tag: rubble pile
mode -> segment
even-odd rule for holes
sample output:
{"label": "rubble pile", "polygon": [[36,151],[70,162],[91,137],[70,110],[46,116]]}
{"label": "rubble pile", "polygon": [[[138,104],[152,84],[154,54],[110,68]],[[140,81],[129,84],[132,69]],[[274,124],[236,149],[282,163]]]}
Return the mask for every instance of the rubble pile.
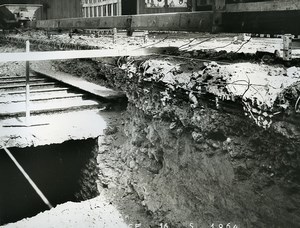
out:
{"label": "rubble pile", "polygon": [[175,91],[181,90],[188,94],[191,103],[191,107],[196,108],[199,106],[199,99],[208,94],[215,96],[215,106],[217,109],[221,107],[220,101],[230,101],[239,103],[243,106],[244,114],[254,121],[257,125],[267,129],[271,126],[273,117],[280,114],[285,114],[292,115],[299,112],[299,102],[300,92],[299,88],[300,74],[300,68],[294,67],[287,68],[279,67],[273,67],[262,64],[243,63],[227,65],[220,65],[215,62],[208,63],[204,62],[197,65],[194,63],[187,64],[170,58],[168,59],[152,59],[136,63],[129,61],[121,66],[122,69],[126,69],[127,75],[131,79],[135,74],[139,81],[163,83],[166,87],[166,91],[162,92],[164,103],[174,98]]}

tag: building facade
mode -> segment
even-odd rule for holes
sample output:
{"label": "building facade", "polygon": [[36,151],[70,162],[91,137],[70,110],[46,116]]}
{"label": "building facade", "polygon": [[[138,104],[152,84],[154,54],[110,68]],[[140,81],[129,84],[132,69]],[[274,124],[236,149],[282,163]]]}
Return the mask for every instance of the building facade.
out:
{"label": "building facade", "polygon": [[5,4],[40,4],[43,6],[36,13],[36,17],[38,20],[43,19],[52,19],[71,18],[82,17],[82,10],[81,1],[79,0],[25,0],[0,0],[0,5]]}
{"label": "building facade", "polygon": [[82,0],[82,15],[87,18],[89,17],[93,17],[112,16],[118,16],[122,14],[121,7],[121,0]]}
{"label": "building facade", "polygon": [[83,17],[97,17],[108,16],[131,15],[142,14],[165,13],[181,12],[202,11],[207,11],[212,10],[212,4],[213,0],[81,0],[82,8],[82,13]]}
{"label": "building facade", "polygon": [[163,13],[182,12],[191,11],[192,7],[192,0],[137,0],[137,5],[138,3],[137,10],[137,14],[146,14],[159,13]]}

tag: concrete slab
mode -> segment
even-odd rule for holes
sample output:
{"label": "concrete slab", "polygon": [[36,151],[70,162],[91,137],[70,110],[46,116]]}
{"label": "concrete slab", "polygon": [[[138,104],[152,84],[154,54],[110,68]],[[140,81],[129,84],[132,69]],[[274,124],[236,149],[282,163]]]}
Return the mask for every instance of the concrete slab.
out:
{"label": "concrete slab", "polygon": [[[11,84],[4,85],[0,85],[0,90],[1,92],[12,91],[17,91],[22,89],[26,90],[25,89],[26,86],[24,82],[23,84],[19,85],[9,85]],[[54,88],[56,85],[56,83],[51,82],[49,83],[30,83],[30,87],[35,89],[39,89]]]}
{"label": "concrete slab", "polygon": [[[84,100],[80,97],[74,97],[76,98],[71,98],[67,99],[65,98],[59,99],[43,100],[35,102],[31,102],[30,105],[30,109],[31,113],[43,113],[65,111],[75,110],[79,109],[80,110],[90,108],[104,108],[104,105],[92,100]],[[25,102],[19,102],[21,103],[16,103],[0,104],[0,118],[6,117],[9,116],[21,115],[25,113],[26,107],[26,106]]]}
{"label": "concrete slab", "polygon": [[[30,100],[31,102],[38,101],[45,101],[55,99],[66,99],[78,97],[79,99],[79,97],[83,98],[84,96],[84,94],[78,94],[68,93],[65,91],[59,91],[55,92],[50,92],[38,93],[34,93],[30,94]],[[25,102],[26,98],[25,93],[21,94],[17,94],[13,95],[9,94],[1,94],[0,97],[0,104],[11,103]]]}
{"label": "concrete slab", "polygon": [[87,92],[106,99],[114,99],[122,97],[126,96],[125,95],[125,93],[106,88],[107,87],[100,86],[93,83],[89,82],[82,78],[74,76],[73,75],[61,72],[53,71],[49,69],[33,68],[34,71],[38,74],[40,74],[44,76],[49,77],[56,80],[72,86]]}
{"label": "concrete slab", "polygon": [[[0,122],[0,141],[7,147],[16,147],[23,148],[33,146],[38,146],[54,144],[58,144],[70,140],[81,140],[89,138],[95,138],[102,134],[107,125],[107,121],[105,117],[105,113],[98,110],[85,110],[66,113],[54,113],[45,115],[31,116],[31,124],[48,124],[46,125],[27,127],[21,127],[25,122],[25,117],[5,119]],[[6,125],[20,125],[18,127],[3,127]]]}
{"label": "concrete slab", "polygon": [[[30,92],[31,94],[36,93],[54,92],[68,91],[70,89],[66,87],[58,87],[60,88],[56,88],[40,89],[31,89]],[[19,91],[4,92],[1,94],[7,95],[5,94],[9,95],[24,94],[25,94],[25,90],[17,90]]]}

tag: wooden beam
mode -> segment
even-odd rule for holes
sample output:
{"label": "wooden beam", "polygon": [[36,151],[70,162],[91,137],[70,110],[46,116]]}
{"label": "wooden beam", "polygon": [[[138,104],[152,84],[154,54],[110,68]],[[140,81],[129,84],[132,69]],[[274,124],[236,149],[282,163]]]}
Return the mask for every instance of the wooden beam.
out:
{"label": "wooden beam", "polygon": [[24,52],[20,53],[0,53],[0,62],[23,61],[39,61],[48,60],[69,59],[92,58],[110,57],[127,56],[143,56],[162,53],[167,48],[139,48],[141,49],[125,50],[114,49],[104,50],[86,50],[64,51],[59,51],[37,52],[32,52],[28,53]]}
{"label": "wooden beam", "polygon": [[128,29],[128,21],[131,20],[130,25],[132,29],[148,30],[152,30],[156,31],[160,30],[167,31],[167,30],[174,31],[186,31],[207,32],[211,32],[212,22],[212,12],[183,12],[179,13],[172,13],[150,14],[136,15],[128,16],[122,15],[124,16],[84,18],[53,19],[55,20],[40,20],[28,23],[29,27],[45,29],[103,29],[107,28]]}

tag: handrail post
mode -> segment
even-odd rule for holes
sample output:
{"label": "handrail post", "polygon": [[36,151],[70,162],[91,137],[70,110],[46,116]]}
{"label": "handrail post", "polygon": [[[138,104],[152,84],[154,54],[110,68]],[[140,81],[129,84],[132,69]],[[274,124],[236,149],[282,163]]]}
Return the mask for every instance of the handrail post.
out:
{"label": "handrail post", "polygon": [[[30,81],[29,77],[30,71],[30,65],[29,61],[26,61],[26,125],[28,126],[30,125],[29,120],[30,122],[30,83],[29,85]],[[28,39],[26,42],[26,53],[29,53],[30,51],[30,43]]]}

